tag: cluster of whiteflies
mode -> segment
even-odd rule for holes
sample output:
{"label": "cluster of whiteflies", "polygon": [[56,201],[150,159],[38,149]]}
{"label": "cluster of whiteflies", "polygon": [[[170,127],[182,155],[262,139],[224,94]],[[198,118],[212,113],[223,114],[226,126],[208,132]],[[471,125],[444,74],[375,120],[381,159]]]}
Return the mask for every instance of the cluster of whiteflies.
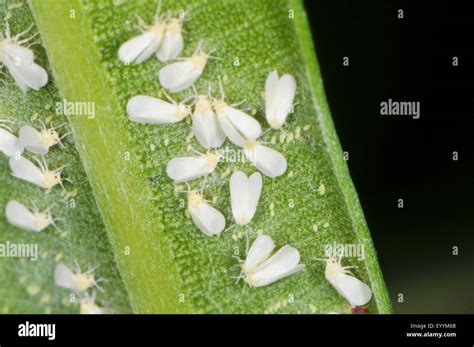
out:
{"label": "cluster of whiteflies", "polygon": [[[54,128],[48,128],[44,125],[42,129],[38,130],[30,125],[25,125],[20,128],[19,137],[15,136],[12,132],[10,125],[15,122],[7,119],[0,119],[0,152],[9,157],[9,165],[13,176],[42,188],[48,190],[59,184],[62,184],[63,179],[61,175],[64,166],[54,170],[49,170],[43,155],[47,154],[51,147],[61,143],[61,138],[56,130],[60,127]],[[24,205],[16,201],[10,201],[6,207],[6,217],[10,223],[25,230],[38,232],[42,231],[54,223],[49,209],[44,212],[40,212],[36,209],[32,212],[27,209]],[[25,149],[34,154],[38,154],[42,155],[41,160],[34,155],[33,162],[22,156]]]}
{"label": "cluster of whiteflies", "polygon": [[[174,158],[167,164],[167,175],[177,183],[188,182],[212,174],[220,161],[221,154],[219,150],[226,139],[243,149],[246,159],[265,175],[272,178],[283,175],[287,169],[287,161],[282,154],[264,145],[258,140],[262,133],[262,128],[258,121],[235,105],[227,103],[221,82],[221,94],[219,98],[212,96],[210,90],[204,95],[194,95],[179,103],[174,100],[165,92],[166,100],[141,95],[131,98],[127,105],[127,113],[132,121],[143,124],[171,124],[179,122],[190,116],[192,120],[192,133],[206,152],[187,157]],[[127,63],[134,62],[138,64],[155,54],[158,59],[165,61],[176,58],[184,48],[182,36],[181,23],[178,19],[163,19],[156,17],[153,25],[140,35],[129,40],[120,47],[118,54],[121,61]],[[242,266],[244,280],[252,286],[257,287],[266,285],[302,269],[303,265],[299,264],[300,254],[294,247],[286,246],[270,257],[273,247],[268,254],[261,254],[260,240],[271,240],[267,235],[253,243],[246,261]],[[257,171],[249,177],[242,171],[232,173],[230,181],[232,212],[237,225],[246,225],[250,223],[256,211],[262,188],[262,175]],[[170,92],[178,92],[194,86],[206,67],[209,55],[203,52],[201,42],[191,58],[177,58],[177,61],[167,65],[158,72],[161,85]],[[266,86],[266,111],[268,123],[274,128],[281,128],[291,110],[296,90],[296,81],[290,74],[279,78],[276,71],[269,75]],[[198,190],[188,190],[188,211],[195,225],[207,236],[213,236],[221,233],[225,228],[226,221],[224,216],[206,200]]]}
{"label": "cluster of whiteflies", "polygon": [[[67,134],[60,136],[57,130],[62,126],[50,128],[43,124],[43,129],[37,129],[30,125],[22,125],[17,136],[13,134],[12,127],[15,122],[9,119],[0,118],[0,152],[9,158],[9,165],[13,176],[44,189],[50,190],[64,180],[61,176],[64,166],[50,171],[43,156],[48,154],[51,147],[58,145],[62,145],[61,141]],[[6,22],[6,35],[0,34],[0,62],[5,65],[20,89],[25,92],[30,88],[36,90],[46,85],[48,81],[48,76],[45,70],[34,62],[34,54],[29,45],[24,46],[37,35],[34,35],[27,39],[20,39],[31,30],[32,26],[24,32],[12,37],[10,33],[8,22]],[[82,295],[80,302],[80,313],[105,313],[104,309],[95,304],[95,292],[91,294],[85,291],[98,282],[94,279],[93,270],[83,273],[79,270],[74,272],[61,263],[55,270],[55,284],[71,290]],[[54,218],[51,211],[52,206],[42,212],[36,206],[31,210],[22,203],[15,200],[10,200],[5,207],[5,215],[9,224],[26,231],[41,232],[51,226],[57,227],[55,222],[60,218]],[[23,156],[25,149],[35,155],[41,155],[41,159],[35,156],[32,162]]]}
{"label": "cluster of whiteflies", "polygon": [[[22,156],[25,149],[35,154],[46,155],[53,146],[61,144],[61,140],[66,134],[60,137],[56,128],[45,128],[38,130],[29,125],[21,126],[18,137],[14,136],[9,126],[12,121],[0,119],[0,151],[8,157],[13,176],[35,185],[44,189],[51,189],[58,184],[62,184],[61,173],[64,167],[50,171],[45,161],[33,156],[33,159],[37,165]],[[82,295],[80,302],[80,313],[105,313],[104,309],[95,304],[95,292],[91,295],[85,291],[96,283],[92,270],[85,273],[74,272],[61,263],[55,270],[55,281],[56,285],[72,290]],[[41,232],[51,226],[58,228],[55,223],[60,218],[54,218],[51,212],[52,206],[42,212],[36,206],[31,210],[22,203],[15,200],[10,200],[5,207],[5,215],[9,224],[26,231]]]}
{"label": "cluster of whiteflies", "polygon": [[[38,130],[29,125],[21,126],[18,138],[13,134],[9,125],[14,122],[4,119],[0,119],[0,152],[9,157],[9,163],[13,176],[35,185],[44,189],[51,189],[58,184],[62,184],[63,179],[61,173],[64,167],[50,171],[44,159],[33,158],[37,165],[22,156],[25,149],[35,154],[46,155],[53,146],[61,143],[61,139],[67,135],[59,136],[56,128],[45,128]],[[83,273],[79,270],[74,272],[61,263],[55,269],[55,284],[73,291],[82,295],[80,301],[80,313],[105,313],[104,309],[95,304],[95,292],[91,294],[85,291],[99,281],[94,280],[93,270]],[[41,232],[51,226],[58,229],[56,222],[61,218],[54,218],[51,211],[52,206],[41,212],[36,206],[31,210],[22,203],[15,200],[10,200],[5,207],[5,216],[10,224],[22,230],[33,232]]]}
{"label": "cluster of whiteflies", "polygon": [[[181,102],[174,101],[165,91],[166,100],[141,95],[132,97],[128,102],[126,109],[130,120],[142,124],[164,125],[181,122],[187,117],[191,117],[193,135],[206,152],[186,157],[173,158],[167,165],[167,174],[176,183],[188,182],[212,174],[220,161],[221,153],[219,149],[224,143],[226,139],[243,150],[246,159],[267,177],[275,178],[284,174],[288,168],[285,156],[258,141],[263,132],[260,123],[250,115],[238,108],[238,104],[231,104],[226,101],[222,84],[220,80],[220,97],[213,97],[210,86],[207,94],[198,94],[193,85],[203,73],[208,61],[209,55],[204,52],[201,42],[192,57],[177,58],[184,47],[181,28],[182,22],[177,19],[162,19],[156,15],[154,24],[146,29],[142,34],[131,39],[121,46],[118,53],[121,61],[127,64],[134,62],[138,64],[155,54],[160,61],[177,60],[159,69],[159,79],[163,88],[174,93],[193,87],[194,94]],[[252,287],[265,286],[302,270],[305,266],[300,263],[300,252],[288,244],[272,255],[276,245],[268,235],[259,235],[247,252],[245,261],[241,262],[242,273],[239,277]],[[276,70],[268,75],[265,86],[265,115],[270,128],[281,129],[292,109],[296,90],[296,82],[293,76],[288,74],[280,77]],[[256,211],[262,190],[262,176],[258,171],[248,177],[242,170],[233,173],[230,179],[230,193],[232,213],[236,223],[240,225],[246,225],[250,223]],[[354,306],[366,305],[372,295],[370,288],[349,273],[349,267],[344,267],[335,258],[326,259],[326,277],[339,293],[343,296]],[[225,228],[226,218],[205,199],[200,191],[188,189],[188,211],[196,227],[207,236],[219,235]]]}

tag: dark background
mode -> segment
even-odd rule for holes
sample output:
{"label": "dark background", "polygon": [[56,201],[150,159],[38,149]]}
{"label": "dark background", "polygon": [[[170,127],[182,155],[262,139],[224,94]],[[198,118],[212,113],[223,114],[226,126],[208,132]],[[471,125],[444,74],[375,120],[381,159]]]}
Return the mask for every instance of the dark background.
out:
{"label": "dark background", "polygon": [[[412,1],[347,1],[307,0],[306,5],[329,103],[337,131],[344,151],[348,151],[350,156],[348,164],[370,228],[393,305],[395,313],[474,313],[474,213],[473,114],[474,81],[473,77],[474,15],[468,6],[458,2]],[[421,117],[417,121],[408,116],[380,116],[380,102],[390,99],[397,101],[421,101]],[[452,56],[459,57],[459,66],[452,67]],[[342,63],[345,56],[350,58],[350,67],[344,67]],[[452,256],[453,246],[459,247],[459,256]],[[404,209],[397,208],[399,198],[404,199]],[[398,19],[398,9],[404,9],[404,19]],[[398,293],[404,294],[404,304],[397,301]],[[459,161],[453,161],[453,151],[459,152]]]}

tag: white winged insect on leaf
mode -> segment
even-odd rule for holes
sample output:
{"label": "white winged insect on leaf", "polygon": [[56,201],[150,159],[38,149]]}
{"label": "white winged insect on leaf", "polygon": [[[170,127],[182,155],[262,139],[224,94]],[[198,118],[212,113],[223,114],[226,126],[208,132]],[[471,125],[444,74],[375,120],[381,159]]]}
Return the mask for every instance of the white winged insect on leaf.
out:
{"label": "white winged insect on leaf", "polygon": [[101,307],[96,304],[96,295],[95,290],[91,296],[87,292],[86,295],[80,299],[80,314],[105,314],[108,312],[103,308]]}
{"label": "white winged insect on leaf", "polygon": [[293,76],[289,74],[283,75],[280,79],[276,70],[269,74],[269,75],[266,81],[265,88],[265,112],[267,121],[271,128],[278,129],[282,127],[285,122],[288,115],[291,111],[293,107],[293,102],[296,91],[296,82]]}
{"label": "white winged insect on leaf", "polygon": [[90,288],[95,287],[102,291],[102,288],[97,284],[100,282],[106,280],[102,279],[95,279],[94,273],[97,267],[98,266],[94,267],[83,273],[80,268],[78,264],[76,264],[76,270],[74,271],[67,266],[63,264],[58,264],[55,269],[54,275],[55,285],[72,291],[79,294],[84,292]]}
{"label": "white winged insect on leaf", "polygon": [[263,145],[259,142],[254,140],[246,140],[243,145],[245,157],[260,171],[265,175],[269,177],[274,178],[282,175],[286,172],[287,168],[287,162],[285,157],[281,154],[275,150]]}
{"label": "white winged insect on leaf", "polygon": [[219,123],[208,96],[204,95],[199,95],[195,98],[197,99],[192,117],[192,131],[198,142],[206,149],[216,148],[220,147],[225,142],[226,136]]}
{"label": "white winged insect on leaf", "polygon": [[33,163],[24,157],[20,157],[17,159],[12,157],[9,161],[9,165],[13,176],[36,185],[45,189],[50,189],[58,184],[62,184],[63,180],[68,180],[61,177],[62,172],[66,165],[55,170],[49,170],[45,161],[40,161],[37,157],[32,158],[37,162],[38,166]]}
{"label": "white winged insect on leaf", "polygon": [[170,161],[167,166],[167,175],[177,183],[182,183],[206,176],[214,172],[220,159],[220,152],[216,150],[210,150],[205,154],[199,152],[197,156],[175,158]]}
{"label": "white winged insect on leaf", "polygon": [[26,92],[29,88],[37,90],[46,85],[48,81],[48,74],[43,68],[34,62],[34,52],[29,48],[32,44],[27,45],[38,33],[26,39],[22,39],[32,28],[34,24],[32,24],[27,30],[12,37],[8,21],[9,14],[5,18],[5,34],[0,33],[0,63],[5,65],[18,86],[22,92]]}
{"label": "white winged insect on leaf", "polygon": [[304,268],[305,264],[300,264],[300,253],[296,248],[286,245],[272,255],[275,245],[270,236],[266,235],[259,235],[250,248],[247,253],[246,259],[241,265],[242,272],[238,279],[243,277],[244,281],[252,287],[260,287],[265,286],[287,277],[300,271]]}
{"label": "white winged insect on leaf", "polygon": [[14,122],[6,119],[0,119],[0,153],[4,154],[8,157],[19,157],[23,153],[24,149],[19,140],[16,136],[12,134],[12,129],[7,125]]}
{"label": "white winged insect on leaf", "polygon": [[208,201],[204,199],[202,192],[195,190],[189,190],[188,195],[188,211],[195,225],[207,236],[212,236],[220,234],[225,228],[226,221],[222,213],[210,205]]}
{"label": "white winged insect on leaf", "polygon": [[7,219],[10,224],[23,230],[36,232],[40,232],[52,225],[56,227],[55,222],[59,219],[53,219],[51,212],[51,207],[41,213],[36,207],[33,211],[31,211],[21,203],[14,200],[12,200],[7,203],[5,210],[5,215]]}
{"label": "white winged insect on leaf", "polygon": [[260,173],[256,172],[249,177],[242,171],[238,171],[233,173],[230,179],[230,190],[232,213],[237,224],[241,225],[245,225],[249,224],[255,214],[261,193],[262,187],[262,177]]}
{"label": "white winged insect on leaf", "polygon": [[25,125],[20,128],[19,135],[19,140],[21,145],[32,153],[44,155],[48,153],[50,148],[58,144],[61,144],[61,140],[69,134],[65,134],[61,138],[56,130],[66,125],[64,124],[57,127],[48,128],[43,123],[43,128],[39,130],[29,125]]}
{"label": "white winged insect on leaf", "polygon": [[142,33],[128,40],[121,45],[118,51],[118,56],[120,61],[127,65],[133,63],[140,64],[156,53],[162,44],[165,35],[166,25],[165,21],[160,16],[161,1],[159,1],[153,24],[148,27],[141,18],[137,16],[139,22],[139,26],[138,28]]}
{"label": "white winged insect on leaf", "polygon": [[169,124],[176,123],[181,121],[191,114],[191,108],[186,103],[188,99],[187,99],[180,103],[178,103],[172,99],[166,92],[165,95],[168,98],[169,102],[156,98],[148,96],[143,96],[141,95],[132,97],[128,102],[126,107],[129,118],[131,121],[142,124]]}
{"label": "white winged insect on leaf", "polygon": [[175,18],[170,18],[166,22],[165,30],[161,46],[159,48],[156,52],[156,56],[160,61],[165,62],[176,58],[182,51],[184,47],[184,42],[182,32],[182,20]]}
{"label": "white winged insect on leaf", "polygon": [[213,102],[213,106],[216,112],[219,123],[228,139],[234,144],[243,147],[246,140],[248,139],[255,140],[261,135],[262,131],[261,127],[258,121],[246,113],[236,108],[240,104],[235,104],[229,105],[225,100],[225,96],[221,80],[219,78],[221,97],[220,99],[214,98]]}
{"label": "white winged insect on leaf", "polygon": [[202,43],[199,44],[192,56],[184,58],[177,58],[178,61],[167,65],[160,69],[159,74],[159,80],[162,87],[174,93],[179,92],[193,86],[196,81],[200,78],[207,64],[209,58],[215,58],[211,56],[212,52],[205,53],[202,48]]}
{"label": "white winged insect on leaf", "polygon": [[316,260],[325,261],[326,265],[325,272],[325,277],[342,297],[343,297],[353,306],[364,306],[372,299],[372,292],[370,287],[358,279],[350,272],[349,268],[355,268],[358,266],[342,266],[340,258],[331,257],[326,259],[314,259]]}

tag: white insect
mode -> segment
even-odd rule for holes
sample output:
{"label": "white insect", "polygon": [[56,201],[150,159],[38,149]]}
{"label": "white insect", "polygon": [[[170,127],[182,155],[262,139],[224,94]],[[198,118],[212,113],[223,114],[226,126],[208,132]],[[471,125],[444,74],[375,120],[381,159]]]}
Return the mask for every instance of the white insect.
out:
{"label": "white insect", "polygon": [[45,161],[41,162],[36,158],[33,159],[38,163],[38,167],[30,161],[22,157],[18,159],[12,157],[9,161],[9,165],[12,171],[13,176],[36,185],[45,189],[50,189],[58,184],[62,184],[63,179],[61,176],[62,171],[66,166],[61,167],[55,170],[50,171]]}
{"label": "white insect", "polygon": [[147,96],[135,96],[130,99],[127,104],[127,112],[131,121],[143,124],[170,124],[182,121],[182,120],[192,113],[190,107],[185,104],[185,101],[181,103],[177,103],[165,93],[170,102],[167,102],[160,99]]}
{"label": "white insect", "polygon": [[176,93],[191,87],[199,78],[202,74],[207,64],[208,59],[212,57],[203,51],[200,43],[192,56],[185,58],[176,58],[181,61],[172,63],[160,69],[159,74],[159,79],[162,86],[174,93]]}
{"label": "white insect", "polygon": [[224,143],[226,136],[219,124],[217,117],[212,107],[208,97],[204,95],[199,95],[197,100],[192,118],[192,132],[200,144],[207,149],[220,147]]}
{"label": "white insect", "polygon": [[11,225],[27,231],[40,232],[44,230],[50,226],[50,225],[54,225],[54,220],[51,213],[49,208],[45,212],[40,212],[36,209],[32,212],[22,204],[20,202],[12,200],[7,203],[5,210],[5,214],[8,221]]}
{"label": "white insect", "polygon": [[225,226],[225,219],[221,212],[220,212],[209,204],[197,190],[191,190],[188,194],[188,210],[194,223],[205,235],[210,236],[216,235],[220,233],[224,230]]}
{"label": "white insect", "polygon": [[341,259],[332,258],[325,259],[314,259],[317,260],[321,260],[326,262],[325,277],[342,297],[343,296],[352,306],[364,306],[371,300],[372,294],[371,288],[358,279],[354,277],[352,273],[348,269],[357,267],[355,266],[342,266]]}
{"label": "white insect", "polygon": [[254,140],[246,140],[243,147],[246,158],[260,171],[265,175],[269,177],[274,178],[282,175],[286,172],[287,168],[287,163],[286,159],[283,155],[276,151],[270,148],[263,145],[259,142]]}
{"label": "white insect", "polygon": [[156,56],[160,61],[165,62],[169,60],[175,59],[182,51],[184,47],[182,32],[182,22],[176,18],[172,18],[166,22],[166,29],[162,40],[162,44],[156,52]]}
{"label": "white insect", "polygon": [[60,287],[65,288],[77,293],[81,293],[94,286],[101,290],[103,290],[99,287],[98,282],[103,281],[103,279],[96,280],[94,274],[96,267],[91,269],[86,272],[82,273],[78,264],[76,271],[71,270],[70,268],[63,264],[58,264],[55,269],[54,278],[55,276],[55,285]]}
{"label": "white insect", "polygon": [[175,158],[170,161],[167,166],[167,173],[170,178],[174,180],[175,183],[181,183],[196,179],[211,174],[215,169],[220,159],[220,152],[212,150],[204,154],[197,155],[199,156]]}
{"label": "white insect", "polygon": [[246,261],[241,264],[242,272],[239,278],[243,277],[245,282],[252,287],[260,287],[268,285],[283,278],[287,277],[303,269],[305,265],[300,264],[300,255],[298,250],[288,245],[282,247],[279,251],[272,255],[271,254],[275,247],[273,240],[268,235],[259,235],[247,253]]}
{"label": "white insect", "polygon": [[33,24],[25,31],[12,37],[7,19],[6,17],[6,29],[5,36],[0,32],[0,63],[5,65],[21,91],[26,92],[30,88],[37,90],[46,85],[48,81],[48,76],[46,71],[40,66],[34,62],[34,52],[27,46],[23,46],[34,38],[37,34],[34,35],[26,39],[21,39],[21,37],[28,33],[33,26]]}
{"label": "white insect", "polygon": [[44,155],[48,153],[50,148],[56,145],[61,143],[61,139],[69,134],[60,137],[57,131],[62,125],[58,127],[49,129],[45,126],[39,131],[31,126],[27,125],[21,127],[19,133],[19,140],[21,145],[33,153]]}
{"label": "white insect", "polygon": [[228,105],[226,101],[222,85],[220,81],[221,97],[222,98],[213,100],[213,106],[217,114],[218,120],[221,127],[226,135],[233,144],[243,147],[246,139],[256,140],[261,135],[262,131],[259,122],[249,115],[235,107],[239,104]]}
{"label": "white insect", "polygon": [[139,30],[143,33],[130,39],[121,45],[118,51],[119,60],[127,65],[133,62],[140,64],[149,58],[158,51],[163,41],[164,35],[165,37],[166,23],[159,16],[161,6],[161,2],[160,0],[154,19],[153,25],[147,26],[139,16]]}
{"label": "white insect", "polygon": [[262,178],[261,174],[257,172],[248,177],[241,170],[233,173],[230,180],[230,190],[232,211],[236,224],[243,225],[249,224],[255,214],[262,188]]}
{"label": "white insect", "polygon": [[23,153],[24,149],[21,145],[19,140],[16,136],[11,133],[13,131],[6,125],[11,121],[4,119],[0,119],[0,152],[5,154],[6,156],[11,157],[19,156]]}
{"label": "white insect", "polygon": [[266,81],[265,88],[265,109],[267,121],[271,128],[278,129],[284,124],[288,115],[292,111],[294,97],[296,92],[296,82],[293,76],[289,74],[287,74],[279,78],[277,71],[273,71],[269,75]]}
{"label": "white insect", "polygon": [[106,314],[107,312],[105,309],[99,306],[95,303],[96,295],[95,291],[91,296],[86,295],[85,297],[81,298],[80,303],[80,314]]}

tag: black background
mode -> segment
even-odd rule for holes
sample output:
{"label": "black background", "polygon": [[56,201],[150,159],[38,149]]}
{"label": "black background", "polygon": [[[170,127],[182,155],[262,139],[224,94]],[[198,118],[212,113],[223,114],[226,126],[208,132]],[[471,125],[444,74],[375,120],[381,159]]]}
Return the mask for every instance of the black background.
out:
{"label": "black background", "polygon": [[[474,16],[467,2],[403,1],[343,1],[307,0],[306,5],[328,100],[343,150],[349,152],[349,167],[379,255],[379,259],[396,313],[474,313],[474,224],[473,205],[474,201],[473,128],[473,48]],[[397,101],[421,101],[421,117],[417,121],[408,116],[380,116],[380,102],[390,99]],[[459,57],[459,67],[452,66],[453,55]],[[397,208],[398,198],[404,199],[404,209]],[[452,256],[453,245],[459,247],[459,256]],[[349,57],[350,65],[345,68],[342,63],[345,56]],[[404,304],[397,301],[398,293],[404,294]],[[459,161],[453,161],[453,151],[459,152]],[[398,19],[398,9],[403,9],[404,19]]]}

